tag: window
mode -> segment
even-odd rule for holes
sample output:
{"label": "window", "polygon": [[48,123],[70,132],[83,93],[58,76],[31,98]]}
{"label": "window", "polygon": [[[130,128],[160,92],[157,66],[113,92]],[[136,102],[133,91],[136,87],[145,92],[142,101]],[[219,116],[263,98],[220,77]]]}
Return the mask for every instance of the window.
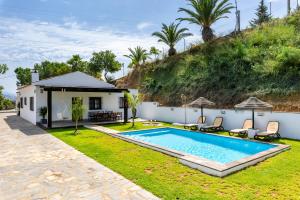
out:
{"label": "window", "polygon": [[124,97],[120,97],[119,100],[119,108],[124,108]]}
{"label": "window", "polygon": [[21,97],[20,100],[20,107],[23,108],[23,97]]}
{"label": "window", "polygon": [[89,110],[101,110],[102,108],[102,104],[101,97],[90,97],[89,100]]}
{"label": "window", "polygon": [[27,105],[27,99],[28,98],[24,97],[24,105]]}
{"label": "window", "polygon": [[34,111],[34,97],[30,97],[30,110],[33,111]]}

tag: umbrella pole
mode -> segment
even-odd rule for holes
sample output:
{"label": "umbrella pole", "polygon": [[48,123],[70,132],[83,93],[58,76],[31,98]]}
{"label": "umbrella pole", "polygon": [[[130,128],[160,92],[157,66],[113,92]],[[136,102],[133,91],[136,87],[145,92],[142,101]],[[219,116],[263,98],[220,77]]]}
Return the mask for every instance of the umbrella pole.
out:
{"label": "umbrella pole", "polygon": [[184,109],[185,115],[185,126],[187,123],[187,109],[186,100],[185,102],[185,108],[184,106],[185,111]]}
{"label": "umbrella pole", "polygon": [[253,120],[252,127],[253,131],[255,127],[255,119],[254,119],[255,117],[254,113],[254,109],[252,109],[252,122]]}
{"label": "umbrella pole", "polygon": [[202,125],[204,123],[203,114],[203,106],[201,106],[201,119]]}

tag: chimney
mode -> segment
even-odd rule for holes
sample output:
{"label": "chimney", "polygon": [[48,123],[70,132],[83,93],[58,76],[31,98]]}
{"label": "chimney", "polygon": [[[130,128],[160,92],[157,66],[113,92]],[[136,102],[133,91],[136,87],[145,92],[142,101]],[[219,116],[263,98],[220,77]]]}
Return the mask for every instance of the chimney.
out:
{"label": "chimney", "polygon": [[39,72],[38,74],[37,70],[32,70],[31,75],[31,79],[32,81],[30,82],[34,83],[39,81]]}

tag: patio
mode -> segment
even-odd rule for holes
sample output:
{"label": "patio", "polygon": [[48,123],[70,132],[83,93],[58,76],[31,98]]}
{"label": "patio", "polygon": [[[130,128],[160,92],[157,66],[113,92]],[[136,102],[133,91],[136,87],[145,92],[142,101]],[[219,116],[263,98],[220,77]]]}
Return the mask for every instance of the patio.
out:
{"label": "patio", "polygon": [[[95,125],[108,125],[119,124],[123,124],[124,122],[124,120],[122,118],[121,120],[111,121],[106,121],[100,122],[87,120],[83,120],[78,122],[78,126]],[[61,121],[56,121],[52,122],[52,128],[70,128],[75,127],[75,122],[74,122],[71,120],[59,120]],[[138,118],[134,120],[136,121],[134,122],[146,122],[147,120],[142,119]],[[47,125],[48,124],[43,124],[39,123],[38,125],[43,128],[48,128]],[[128,119],[128,122],[132,122],[132,119]]]}
{"label": "patio", "polygon": [[[87,120],[83,120],[78,122],[78,126],[91,125],[102,125],[107,124],[122,123],[123,121],[124,120],[108,121],[100,122]],[[66,128],[75,127],[75,122],[74,122],[71,120],[62,120],[60,121],[56,121],[52,122],[52,127],[50,128]],[[38,125],[44,128],[48,128],[47,124],[40,124]]]}

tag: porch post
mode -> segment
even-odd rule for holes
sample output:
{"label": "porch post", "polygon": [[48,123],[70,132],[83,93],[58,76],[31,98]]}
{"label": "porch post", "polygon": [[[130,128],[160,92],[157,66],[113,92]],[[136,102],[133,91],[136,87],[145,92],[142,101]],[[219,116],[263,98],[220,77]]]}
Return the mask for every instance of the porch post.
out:
{"label": "porch post", "polygon": [[47,100],[48,116],[48,128],[52,128],[52,91],[50,90],[48,90],[47,95]]}
{"label": "porch post", "polygon": [[128,121],[128,102],[126,97],[124,94],[124,123],[127,123]]}

